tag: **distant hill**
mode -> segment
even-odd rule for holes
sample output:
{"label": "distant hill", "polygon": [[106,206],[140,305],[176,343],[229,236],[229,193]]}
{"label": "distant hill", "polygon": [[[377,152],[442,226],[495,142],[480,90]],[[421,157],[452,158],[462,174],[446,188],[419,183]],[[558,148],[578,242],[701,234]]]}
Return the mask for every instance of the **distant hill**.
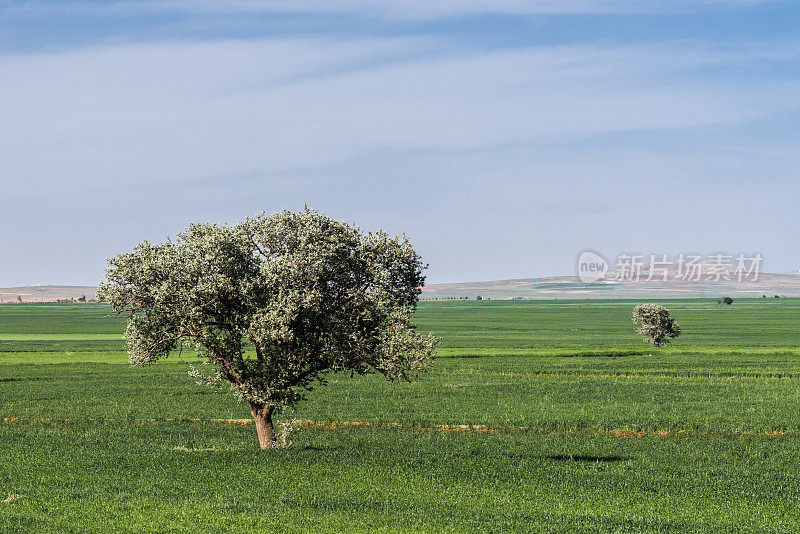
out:
{"label": "distant hill", "polygon": [[566,276],[445,284],[433,284],[425,286],[422,293],[422,299],[457,297],[504,299],[522,298],[527,299],[556,299],[683,298],[760,297],[764,295],[772,299],[776,295],[783,297],[800,297],[800,274],[760,272],[756,281],[715,280],[686,281],[669,272],[668,280],[656,279],[647,282],[645,271],[639,281],[627,280],[615,280],[617,272],[609,272],[605,278],[592,283],[583,283],[575,276]]}
{"label": "distant hill", "polygon": [[48,285],[46,286],[28,286],[9,288],[0,288],[0,297],[3,303],[9,303],[18,302],[21,296],[22,302],[53,302],[57,300],[70,299],[77,299],[85,295],[87,299],[94,299],[98,288],[94,286],[58,286]]}
{"label": "distant hill", "polygon": [[[671,271],[665,282],[660,275],[651,281],[646,281],[647,273],[645,269],[639,281],[617,280],[619,274],[614,271],[607,273],[605,278],[592,283],[583,283],[575,276],[565,276],[427,285],[422,290],[422,299],[460,297],[502,299],[550,299],[683,298],[759,297],[765,295],[771,299],[776,295],[783,297],[800,297],[800,274],[760,272],[756,281],[715,280],[685,281]],[[97,286],[59,286],[50,285],[0,288],[0,299],[5,303],[17,303],[20,296],[24,302],[49,302],[66,299],[77,299],[84,295],[89,299],[95,299]]]}

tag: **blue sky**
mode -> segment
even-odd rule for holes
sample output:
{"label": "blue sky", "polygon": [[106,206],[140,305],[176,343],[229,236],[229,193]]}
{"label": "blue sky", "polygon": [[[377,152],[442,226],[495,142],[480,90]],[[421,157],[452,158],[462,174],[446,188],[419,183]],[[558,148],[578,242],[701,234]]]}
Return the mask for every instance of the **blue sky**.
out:
{"label": "blue sky", "polygon": [[621,253],[762,253],[766,270],[787,271],[800,269],[797,233],[800,215],[800,3],[750,0],[663,1],[589,0],[334,1],[298,0],[291,2],[157,0],[129,2],[0,2],[0,225],[0,287],[29,284],[96,284],[102,277],[106,258],[145,240],[160,241],[194,221],[233,222],[257,212],[312,207],[365,228],[408,234],[430,266],[429,282],[469,281],[572,274],[577,253],[589,247],[612,258]]}

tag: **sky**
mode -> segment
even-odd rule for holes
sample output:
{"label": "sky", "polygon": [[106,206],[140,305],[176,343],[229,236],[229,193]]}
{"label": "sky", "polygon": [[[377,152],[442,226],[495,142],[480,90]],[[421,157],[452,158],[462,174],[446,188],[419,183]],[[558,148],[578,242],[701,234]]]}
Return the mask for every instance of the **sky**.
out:
{"label": "sky", "polygon": [[762,254],[764,270],[786,272],[800,269],[800,2],[745,0],[644,1],[622,0],[393,0],[196,1],[182,0],[0,2],[0,287],[41,284],[93,285],[102,280],[107,258],[145,241],[160,242],[194,222],[235,223],[249,215],[308,206],[365,229],[407,235],[428,264],[428,283],[476,281],[574,274],[577,254],[591,248],[612,259],[620,253]]}

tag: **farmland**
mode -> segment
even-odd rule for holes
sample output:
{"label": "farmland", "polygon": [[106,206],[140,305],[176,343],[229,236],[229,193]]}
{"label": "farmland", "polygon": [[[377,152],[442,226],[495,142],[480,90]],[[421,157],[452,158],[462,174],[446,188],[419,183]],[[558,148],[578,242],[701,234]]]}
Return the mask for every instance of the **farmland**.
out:
{"label": "farmland", "polygon": [[333,376],[287,416],[305,421],[290,450],[259,451],[247,408],[229,396],[194,384],[185,373],[195,357],[188,350],[150,367],[129,367],[121,335],[125,325],[101,305],[9,305],[0,307],[0,494],[22,496],[0,504],[0,531],[213,531],[352,532],[440,530],[449,531],[756,531],[797,532],[800,522],[800,299],[737,299],[732,306],[692,299],[662,301],[681,325],[684,333],[666,348],[651,349],[636,335],[630,316],[636,301],[478,301],[421,302],[416,318],[418,326],[443,338],[436,361],[418,383],[390,383],[377,376]]}

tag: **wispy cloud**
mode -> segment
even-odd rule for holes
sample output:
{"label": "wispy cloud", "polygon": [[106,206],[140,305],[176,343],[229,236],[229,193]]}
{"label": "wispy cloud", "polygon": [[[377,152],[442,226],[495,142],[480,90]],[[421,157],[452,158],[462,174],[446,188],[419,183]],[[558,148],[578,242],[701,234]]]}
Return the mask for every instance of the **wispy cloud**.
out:
{"label": "wispy cloud", "polygon": [[142,183],[192,179],[235,173],[302,171],[327,165],[377,150],[460,150],[555,142],[606,133],[688,128],[716,124],[731,124],[800,109],[800,82],[778,78],[737,79],[698,74],[700,66],[704,71],[748,68],[767,57],[771,61],[796,60],[797,47],[788,47],[778,54],[757,45],[723,50],[688,42],[616,47],[580,45],[483,52],[454,51],[434,40],[381,39],[353,41],[325,39],[280,39],[194,43],[155,43],[91,48],[53,54],[6,55],[0,58],[0,111],[5,123],[0,138],[0,158],[12,183],[5,194],[26,194],[54,189],[54,180],[65,184]]}

